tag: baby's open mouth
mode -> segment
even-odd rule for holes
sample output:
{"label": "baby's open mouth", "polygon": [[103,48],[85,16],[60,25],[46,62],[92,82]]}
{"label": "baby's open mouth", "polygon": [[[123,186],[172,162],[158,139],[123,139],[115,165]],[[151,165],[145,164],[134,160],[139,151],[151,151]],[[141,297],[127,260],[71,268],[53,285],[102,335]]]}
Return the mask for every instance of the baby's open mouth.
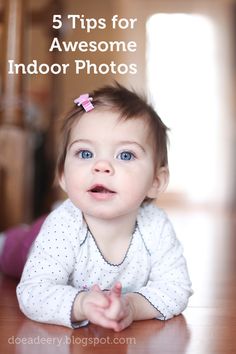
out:
{"label": "baby's open mouth", "polygon": [[92,187],[89,191],[89,192],[96,193],[115,193],[114,191],[110,190],[104,186],[102,185],[96,185]]}

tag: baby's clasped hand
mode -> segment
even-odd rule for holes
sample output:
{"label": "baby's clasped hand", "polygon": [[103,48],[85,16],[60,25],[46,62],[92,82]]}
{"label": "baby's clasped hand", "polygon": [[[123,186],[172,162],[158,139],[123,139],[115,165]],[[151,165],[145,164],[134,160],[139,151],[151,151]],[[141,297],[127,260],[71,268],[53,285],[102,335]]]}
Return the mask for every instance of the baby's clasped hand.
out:
{"label": "baby's clasped hand", "polygon": [[132,305],[130,301],[127,297],[123,296],[122,297],[121,291],[122,293],[122,287],[121,283],[117,282],[111,290],[112,291],[109,291],[107,295],[109,299],[110,303],[109,308],[105,309],[104,313],[107,318],[112,319],[116,321],[116,325],[113,329],[116,331],[120,331],[124,329],[130,325],[133,322],[134,318],[134,313]]}
{"label": "baby's clasped hand", "polygon": [[93,323],[101,326],[106,328],[110,328],[116,331],[120,331],[129,326],[133,321],[133,314],[132,307],[129,300],[121,294],[122,288],[121,284],[117,282],[110,291],[102,291],[98,285],[94,285],[88,292],[81,292],[77,297],[74,304],[73,313],[73,320],[82,320],[86,319]]}

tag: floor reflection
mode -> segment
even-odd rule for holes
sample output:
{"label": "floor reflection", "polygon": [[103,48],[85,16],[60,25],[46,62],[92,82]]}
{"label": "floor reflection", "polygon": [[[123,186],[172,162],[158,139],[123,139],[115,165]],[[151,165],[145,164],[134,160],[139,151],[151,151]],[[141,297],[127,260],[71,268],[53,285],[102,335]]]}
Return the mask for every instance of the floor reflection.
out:
{"label": "floor reflection", "polygon": [[135,322],[130,328],[118,333],[98,327],[94,325],[90,325],[84,328],[73,330],[58,326],[45,325],[27,320],[23,321],[16,335],[8,338],[14,348],[14,354],[38,354],[42,353],[59,354],[88,354],[92,352],[97,354],[106,352],[120,354],[128,354],[141,353],[146,354],[176,352],[183,354],[185,353],[190,337],[190,332],[188,328],[184,317],[181,315],[170,321],[163,322],[154,320]]}
{"label": "floor reflection", "polygon": [[178,353],[185,354],[191,337],[191,333],[188,327],[184,316],[182,315],[176,317],[171,320],[163,322],[157,321],[154,322],[148,321],[145,327],[144,321],[136,323],[136,326],[130,329],[130,332],[134,331],[136,334],[138,343],[138,348],[134,346],[130,346],[128,349],[128,354],[142,353],[149,354]]}

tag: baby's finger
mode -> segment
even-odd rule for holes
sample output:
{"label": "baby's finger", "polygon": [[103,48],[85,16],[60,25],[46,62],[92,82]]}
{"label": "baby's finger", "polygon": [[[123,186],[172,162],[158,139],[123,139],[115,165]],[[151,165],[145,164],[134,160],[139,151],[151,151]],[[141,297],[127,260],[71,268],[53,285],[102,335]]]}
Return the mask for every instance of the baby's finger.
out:
{"label": "baby's finger", "polygon": [[87,303],[91,303],[104,308],[108,307],[110,303],[110,300],[105,296],[104,291],[103,293],[98,285],[94,285],[87,294]]}
{"label": "baby's finger", "polygon": [[126,328],[132,323],[131,319],[127,316],[128,317],[124,317],[121,321],[117,322],[115,327],[114,328],[113,327],[114,331],[118,332],[121,331]]}
{"label": "baby's finger", "polygon": [[111,301],[110,306],[106,309],[104,309],[104,313],[107,318],[118,321],[122,318],[123,318],[124,314],[123,307],[122,309],[122,304],[119,297],[114,296],[116,295],[111,296],[113,295],[110,296]]}
{"label": "baby's finger", "polygon": [[115,296],[120,297],[121,295],[122,290],[122,286],[120,282],[116,282],[114,286],[112,288],[110,292],[110,294],[114,294]]}
{"label": "baby's finger", "polygon": [[103,312],[94,310],[90,317],[90,322],[91,322],[97,325],[101,326],[105,328],[109,328],[115,330],[117,327],[117,322],[114,320],[110,319],[105,316]]}

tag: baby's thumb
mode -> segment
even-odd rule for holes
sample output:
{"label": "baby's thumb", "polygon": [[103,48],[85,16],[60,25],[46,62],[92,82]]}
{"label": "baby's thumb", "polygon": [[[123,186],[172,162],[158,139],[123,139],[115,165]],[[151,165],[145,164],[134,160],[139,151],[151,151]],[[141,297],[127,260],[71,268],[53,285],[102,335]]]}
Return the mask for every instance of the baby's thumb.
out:
{"label": "baby's thumb", "polygon": [[116,297],[121,297],[122,287],[121,283],[119,282],[118,282],[112,287],[111,291],[111,295],[114,295]]}

